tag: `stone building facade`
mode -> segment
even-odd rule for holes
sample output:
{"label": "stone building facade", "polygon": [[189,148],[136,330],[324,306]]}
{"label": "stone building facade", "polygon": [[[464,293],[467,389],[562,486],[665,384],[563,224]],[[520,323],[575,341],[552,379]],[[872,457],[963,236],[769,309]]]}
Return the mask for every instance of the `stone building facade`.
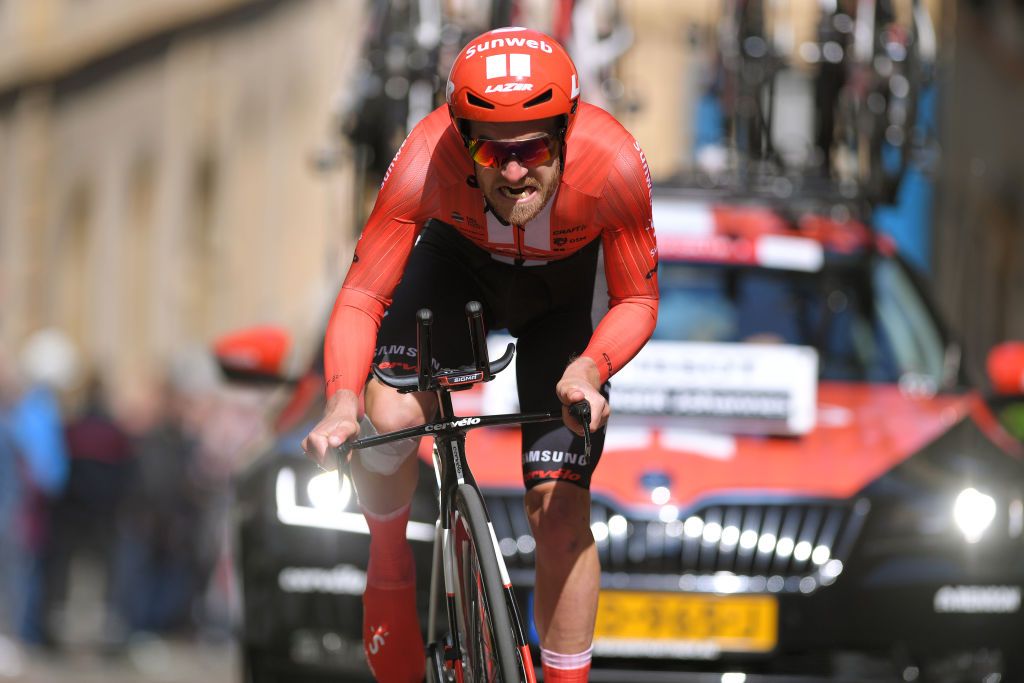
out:
{"label": "stone building facade", "polygon": [[85,368],[96,369],[120,386],[159,374],[163,363],[188,344],[205,344],[224,330],[255,323],[281,324],[300,336],[315,334],[328,292],[337,285],[352,239],[346,162],[319,173],[314,160],[338,140],[331,129],[331,109],[359,48],[362,3],[315,0],[150,0],[146,2],[53,0],[0,0],[0,311],[0,335],[12,346],[38,327],[60,327],[78,344]]}

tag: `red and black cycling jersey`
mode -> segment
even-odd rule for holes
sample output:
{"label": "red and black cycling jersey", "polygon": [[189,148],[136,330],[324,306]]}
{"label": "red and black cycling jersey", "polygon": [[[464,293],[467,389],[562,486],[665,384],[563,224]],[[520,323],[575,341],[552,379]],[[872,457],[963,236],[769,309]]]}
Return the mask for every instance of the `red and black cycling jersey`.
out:
{"label": "red and black cycling jersey", "polygon": [[370,365],[380,323],[423,226],[432,218],[451,225],[463,236],[501,262],[530,267],[566,258],[600,238],[610,306],[582,355],[595,360],[603,382],[637,353],[653,331],[657,315],[657,248],[651,210],[651,182],[646,160],[637,142],[608,112],[582,102],[567,146],[559,188],[539,216],[523,226],[505,224],[486,209],[486,203],[476,181],[474,166],[456,129],[452,126],[446,106],[439,107],[416,126],[391,163],[334,307],[325,340],[325,370],[329,395],[341,389],[361,392]]}

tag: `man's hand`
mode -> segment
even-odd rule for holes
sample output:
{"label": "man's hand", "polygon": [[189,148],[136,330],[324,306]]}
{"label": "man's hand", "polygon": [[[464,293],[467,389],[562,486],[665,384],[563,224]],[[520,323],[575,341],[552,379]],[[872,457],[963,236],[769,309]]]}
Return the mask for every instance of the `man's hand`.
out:
{"label": "man's hand", "polygon": [[301,445],[305,454],[325,469],[333,469],[334,465],[326,456],[328,449],[337,447],[356,436],[359,430],[358,417],[358,397],[351,391],[341,390],[330,397],[325,408],[324,416],[303,440]]}
{"label": "man's hand", "polygon": [[604,426],[610,414],[608,403],[599,391],[600,385],[599,373],[596,365],[590,358],[580,357],[573,361],[566,369],[556,386],[556,393],[563,406],[562,411],[563,421],[570,430],[579,435],[583,434],[582,426],[568,413],[568,406],[585,399],[591,406],[591,417],[590,430],[594,431]]}

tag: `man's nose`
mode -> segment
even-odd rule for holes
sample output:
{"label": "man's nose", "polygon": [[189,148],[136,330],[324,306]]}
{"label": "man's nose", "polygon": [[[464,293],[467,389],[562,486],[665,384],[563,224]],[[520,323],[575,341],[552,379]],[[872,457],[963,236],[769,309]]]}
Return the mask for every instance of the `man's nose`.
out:
{"label": "man's nose", "polygon": [[501,171],[503,178],[509,182],[518,182],[527,175],[528,170],[514,155],[504,162]]}

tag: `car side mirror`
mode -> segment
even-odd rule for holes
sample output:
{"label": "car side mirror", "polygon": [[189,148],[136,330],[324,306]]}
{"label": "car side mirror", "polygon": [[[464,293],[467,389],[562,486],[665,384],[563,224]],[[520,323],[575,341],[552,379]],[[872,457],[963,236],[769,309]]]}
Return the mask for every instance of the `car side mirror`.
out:
{"label": "car side mirror", "polygon": [[1011,341],[999,344],[992,348],[988,354],[986,364],[988,377],[994,392],[1000,396],[1024,396],[1024,341]]}
{"label": "car side mirror", "polygon": [[218,363],[228,381],[250,384],[292,384],[298,379],[287,376],[285,367],[292,345],[291,335],[283,328],[269,325],[245,328],[224,334],[214,341],[214,353]]}
{"label": "car side mirror", "polygon": [[987,370],[993,393],[989,403],[1003,427],[1020,441],[1024,442],[1024,342],[1012,341],[1000,344],[992,348],[987,357]]}

